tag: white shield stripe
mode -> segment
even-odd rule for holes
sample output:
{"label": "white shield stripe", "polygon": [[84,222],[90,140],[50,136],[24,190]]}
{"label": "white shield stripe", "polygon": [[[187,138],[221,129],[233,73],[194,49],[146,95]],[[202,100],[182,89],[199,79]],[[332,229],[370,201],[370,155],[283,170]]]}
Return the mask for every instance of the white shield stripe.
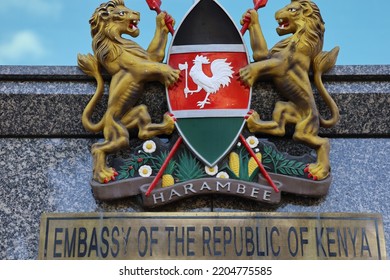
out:
{"label": "white shield stripe", "polygon": [[175,118],[197,118],[216,117],[245,117],[250,109],[213,109],[211,110],[183,110],[171,111]]}
{"label": "white shield stripe", "polygon": [[172,46],[171,51],[170,49],[170,54],[192,53],[211,52],[241,52],[246,54],[246,50],[243,44],[208,44],[205,45],[188,45]]}

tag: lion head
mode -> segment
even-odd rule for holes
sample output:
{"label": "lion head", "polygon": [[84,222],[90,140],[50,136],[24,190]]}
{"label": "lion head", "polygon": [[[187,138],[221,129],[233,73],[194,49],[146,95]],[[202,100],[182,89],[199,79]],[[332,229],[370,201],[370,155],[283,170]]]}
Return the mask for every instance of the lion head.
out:
{"label": "lion head", "polygon": [[298,38],[300,42],[304,44],[312,50],[313,54],[316,54],[322,50],[323,44],[323,40],[325,29],[323,20],[319,9],[316,4],[309,0],[292,0],[290,4],[276,12],[275,17],[279,25],[276,32],[280,35],[293,34]]}
{"label": "lion head", "polygon": [[[139,34],[138,24],[140,20],[140,13],[125,7],[123,0],[112,0],[100,5],[95,11],[89,21],[91,28],[91,35],[93,39],[92,46],[95,53],[100,61],[103,62],[107,60],[111,61],[116,59],[122,53],[122,48],[116,46],[121,43],[122,35],[126,34],[132,37],[137,37]],[[126,41],[130,42],[132,41],[128,40]]]}

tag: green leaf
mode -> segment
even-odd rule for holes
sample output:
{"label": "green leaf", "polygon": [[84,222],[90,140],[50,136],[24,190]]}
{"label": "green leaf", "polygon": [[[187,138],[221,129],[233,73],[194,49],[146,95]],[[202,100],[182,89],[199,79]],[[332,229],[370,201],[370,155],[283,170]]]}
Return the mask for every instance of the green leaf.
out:
{"label": "green leaf", "polygon": [[227,167],[225,171],[228,173],[229,177],[230,178],[234,179],[238,179],[240,178],[236,176],[232,170],[228,167]]}
{"label": "green leaf", "polygon": [[288,161],[289,160],[284,160],[284,161],[280,163],[279,167],[283,167],[287,165]]}
{"label": "green leaf", "polygon": [[272,148],[269,146],[264,146],[264,151],[266,154],[270,154],[272,152]]}
{"label": "green leaf", "polygon": [[255,181],[256,181],[256,179],[259,173],[259,168],[257,167],[253,172],[251,176],[249,177],[248,181],[252,182]]}
{"label": "green leaf", "polygon": [[280,153],[276,153],[276,160],[280,161],[283,160],[284,160],[284,156]]}
{"label": "green leaf", "polygon": [[289,161],[289,163],[287,165],[287,167],[292,167],[294,165],[296,161],[294,160],[293,160]]}
{"label": "green leaf", "polygon": [[129,173],[126,171],[122,171],[120,172],[119,173],[119,174],[117,178],[117,180],[125,179],[129,178]]}
{"label": "green leaf", "polygon": [[185,150],[179,155],[178,162],[176,165],[177,169],[175,173],[176,177],[181,181],[185,181],[195,179],[201,178],[205,176],[204,168],[203,167],[190,153]]}
{"label": "green leaf", "polygon": [[297,162],[294,167],[295,168],[297,169],[302,168],[305,166],[305,163],[301,162]]}

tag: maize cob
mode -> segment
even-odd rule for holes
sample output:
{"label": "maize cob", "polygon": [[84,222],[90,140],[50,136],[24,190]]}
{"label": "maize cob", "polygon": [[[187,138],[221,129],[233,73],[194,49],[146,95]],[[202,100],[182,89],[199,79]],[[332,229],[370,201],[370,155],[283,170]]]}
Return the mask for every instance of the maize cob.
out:
{"label": "maize cob", "polygon": [[239,161],[239,157],[237,153],[233,152],[231,152],[229,156],[229,166],[232,172],[238,177],[239,177],[240,166]]}
{"label": "maize cob", "polygon": [[[252,157],[251,157],[248,163],[248,176],[250,177],[256,169],[258,166],[254,158]],[[260,162],[262,161],[262,157],[261,153],[256,153],[256,157]]]}

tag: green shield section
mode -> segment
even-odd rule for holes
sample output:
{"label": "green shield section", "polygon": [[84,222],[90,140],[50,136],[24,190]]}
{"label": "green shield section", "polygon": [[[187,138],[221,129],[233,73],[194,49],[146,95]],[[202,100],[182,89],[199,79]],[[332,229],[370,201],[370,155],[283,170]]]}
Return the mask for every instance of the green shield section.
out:
{"label": "green shield section", "polygon": [[241,132],[244,122],[244,117],[234,117],[230,118],[226,117],[220,118],[214,117],[212,118],[190,118],[178,119],[176,124],[182,137],[183,137],[185,142],[189,147],[198,157],[202,161],[209,166],[213,166],[226,155],[235,143]]}

